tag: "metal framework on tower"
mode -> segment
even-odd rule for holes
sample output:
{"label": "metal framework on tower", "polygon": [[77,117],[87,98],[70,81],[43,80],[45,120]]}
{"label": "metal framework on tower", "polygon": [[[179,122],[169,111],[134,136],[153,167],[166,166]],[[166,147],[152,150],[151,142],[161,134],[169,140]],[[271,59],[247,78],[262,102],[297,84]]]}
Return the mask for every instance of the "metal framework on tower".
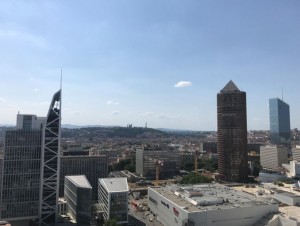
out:
{"label": "metal framework on tower", "polygon": [[49,226],[56,225],[58,212],[58,198],[60,163],[60,151],[61,129],[61,89],[54,94],[48,113],[46,121],[43,132],[43,145],[41,163],[41,178],[40,197],[39,220],[39,226]]}

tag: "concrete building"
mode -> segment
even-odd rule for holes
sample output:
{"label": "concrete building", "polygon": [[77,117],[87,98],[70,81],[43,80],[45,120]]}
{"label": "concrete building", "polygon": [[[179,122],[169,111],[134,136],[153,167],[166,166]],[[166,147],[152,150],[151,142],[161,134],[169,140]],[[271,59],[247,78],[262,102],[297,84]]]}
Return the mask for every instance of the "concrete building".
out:
{"label": "concrete building", "polygon": [[166,226],[180,226],[184,225],[203,226],[245,226],[256,225],[261,219],[269,214],[278,212],[278,203],[272,200],[257,197],[247,193],[237,191],[225,186],[218,184],[201,184],[203,185],[185,186],[181,187],[176,185],[165,187],[148,187],[148,205],[150,209],[159,221]]}
{"label": "concrete building", "polygon": [[113,219],[113,218],[117,220],[119,224],[124,224],[125,226],[128,222],[128,198],[129,190],[126,178],[100,178],[99,181],[98,192],[99,204],[102,204],[103,210],[103,215],[105,220]]}
{"label": "concrete building", "polygon": [[47,117],[38,117],[34,115],[28,115],[18,114],[16,128],[6,131],[2,171],[1,169],[2,177],[1,214],[0,218],[12,222],[12,225],[19,225],[26,226],[32,221],[38,219],[40,226],[49,225],[55,225],[57,221],[58,185],[59,159],[61,116],[60,108],[61,104],[61,92],[59,91],[54,94],[49,108]]}
{"label": "concrete building", "polygon": [[284,164],[288,163],[288,158],[287,147],[281,146],[273,146],[269,145],[267,146],[261,146],[260,149],[260,163],[263,168],[268,170],[279,171],[282,169],[282,164]]}
{"label": "concrete building", "polygon": [[92,194],[92,200],[97,203],[98,197],[98,178],[104,178],[108,176],[108,156],[81,156],[75,155],[77,156],[61,156],[60,185],[59,193],[61,198],[64,193],[64,177],[68,175],[85,175],[90,183],[93,189]]}
{"label": "concrete building", "polygon": [[296,145],[296,147],[292,149],[292,157],[294,161],[300,162],[300,145]]}
{"label": "concrete building", "polygon": [[66,200],[67,204],[67,208],[68,216],[69,214],[78,226],[91,226],[92,200],[92,188],[86,177],[83,175],[79,175],[75,176],[65,176],[65,183],[64,196]]}
{"label": "concrete building", "polygon": [[237,86],[230,80],[227,85],[217,94],[217,116],[218,128],[217,132],[218,152],[218,170],[220,179],[227,181],[243,181],[247,180],[248,176],[247,146],[247,124],[246,101],[246,93],[239,90]]}
{"label": "concrete building", "polygon": [[144,147],[144,148],[136,150],[136,173],[145,178],[150,179],[155,179],[156,173],[156,165],[157,161],[161,161],[164,163],[160,166],[159,179],[165,178],[169,178],[179,174],[180,172],[180,156],[178,151],[174,151],[167,148],[157,147]]}
{"label": "concrete building", "polygon": [[180,152],[180,167],[183,168],[187,166],[185,165],[191,164],[189,165],[193,165],[194,168],[195,157],[196,157],[195,153],[191,152]]}
{"label": "concrete building", "polygon": [[290,177],[300,177],[300,162],[294,161],[295,160],[291,161],[290,160],[289,164],[282,164],[283,167],[288,171],[287,174]]}
{"label": "concrete building", "polygon": [[279,192],[275,194],[272,197],[277,200],[281,203],[283,203],[290,206],[299,206],[300,204],[300,196],[290,192]]}
{"label": "concrete building", "polygon": [[278,98],[270,98],[269,101],[270,124],[270,140],[272,144],[277,144],[286,145],[290,146],[291,140],[290,118],[290,114],[289,105],[282,100]]}
{"label": "concrete building", "polygon": [[89,151],[87,150],[83,150],[82,146],[80,145],[82,144],[70,143],[72,144],[68,144],[68,148],[67,151],[63,151],[62,154],[64,156],[78,156],[89,155]]}
{"label": "concrete building", "polygon": [[273,170],[273,172],[261,170],[259,173],[259,179],[260,183],[272,183],[274,182],[288,179],[286,175],[286,174],[275,172]]}

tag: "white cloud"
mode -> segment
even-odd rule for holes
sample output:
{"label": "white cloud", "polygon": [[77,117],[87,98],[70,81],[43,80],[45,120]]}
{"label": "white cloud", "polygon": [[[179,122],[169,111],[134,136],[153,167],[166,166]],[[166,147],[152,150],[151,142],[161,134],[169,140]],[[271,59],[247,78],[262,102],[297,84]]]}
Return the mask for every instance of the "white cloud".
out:
{"label": "white cloud", "polygon": [[175,88],[181,88],[190,86],[193,84],[189,81],[181,81],[174,85]]}
{"label": "white cloud", "polygon": [[35,87],[34,92],[38,92],[39,90],[40,89],[36,88]]}
{"label": "white cloud", "polygon": [[113,116],[117,116],[121,114],[117,111],[113,111],[112,114]]}
{"label": "white cloud", "polygon": [[109,100],[105,103],[108,105],[118,105],[121,103],[113,101],[111,100]]}
{"label": "white cloud", "polygon": [[1,97],[0,98],[0,102],[5,102],[5,98]]}

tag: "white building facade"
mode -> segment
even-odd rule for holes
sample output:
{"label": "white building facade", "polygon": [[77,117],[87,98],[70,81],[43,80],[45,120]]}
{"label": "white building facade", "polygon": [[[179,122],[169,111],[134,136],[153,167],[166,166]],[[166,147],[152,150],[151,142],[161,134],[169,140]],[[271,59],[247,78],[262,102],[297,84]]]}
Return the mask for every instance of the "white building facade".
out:
{"label": "white building facade", "polygon": [[98,186],[98,201],[101,205],[104,213],[103,216],[105,220],[116,219],[118,222],[118,224],[124,224],[124,225],[128,223],[128,199],[129,189],[128,184],[126,178],[100,178]]}
{"label": "white building facade", "polygon": [[287,163],[288,163],[288,157],[287,148],[283,146],[273,146],[270,145],[266,146],[261,146],[260,149],[260,163],[263,168],[268,170],[279,171],[279,170],[282,166],[282,164]]}
{"label": "white building facade", "polygon": [[274,201],[270,201],[252,196],[242,192],[238,192],[222,185],[215,185],[209,184],[201,186],[178,187],[176,186],[171,188],[153,187],[148,187],[148,206],[153,213],[157,220],[166,226],[246,226],[255,225],[255,223],[260,221],[263,217],[269,214],[278,212],[278,203]]}

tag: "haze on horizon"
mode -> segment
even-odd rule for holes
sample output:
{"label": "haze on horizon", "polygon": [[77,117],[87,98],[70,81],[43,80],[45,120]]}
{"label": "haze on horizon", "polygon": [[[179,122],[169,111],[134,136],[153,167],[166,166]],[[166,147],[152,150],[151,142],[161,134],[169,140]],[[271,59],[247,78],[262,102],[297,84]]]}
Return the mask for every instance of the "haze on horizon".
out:
{"label": "haze on horizon", "polygon": [[46,116],[53,93],[59,89],[60,72],[63,68],[62,117],[62,124],[89,125],[116,125],[125,126],[132,122],[133,126],[144,126],[146,121],[149,128],[170,128],[196,130],[216,130],[217,125],[216,94],[232,79],[239,89],[247,93],[248,130],[269,129],[268,98],[281,97],[283,88],[285,102],[290,105],[291,121],[291,128],[300,128],[299,86],[300,82],[300,26],[300,2],[296,0],[287,1],[271,0],[239,1],[235,0],[221,1],[198,0],[180,1],[163,1],[159,0],[145,1],[134,0],[120,1],[91,0],[87,2],[79,1],[40,1],[2,0],[0,4],[0,79],[0,101],[1,105],[0,124],[15,124],[17,112]]}

